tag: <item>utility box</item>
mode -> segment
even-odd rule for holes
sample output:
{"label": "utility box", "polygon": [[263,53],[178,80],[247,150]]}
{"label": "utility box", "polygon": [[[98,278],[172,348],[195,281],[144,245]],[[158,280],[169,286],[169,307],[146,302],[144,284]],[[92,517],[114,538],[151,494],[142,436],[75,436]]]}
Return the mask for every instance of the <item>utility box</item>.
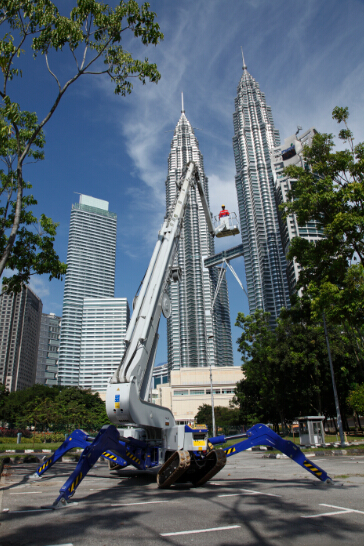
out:
{"label": "utility box", "polygon": [[306,416],[297,418],[299,425],[300,445],[316,445],[325,444],[325,435],[324,431],[323,422],[325,418],[324,416]]}

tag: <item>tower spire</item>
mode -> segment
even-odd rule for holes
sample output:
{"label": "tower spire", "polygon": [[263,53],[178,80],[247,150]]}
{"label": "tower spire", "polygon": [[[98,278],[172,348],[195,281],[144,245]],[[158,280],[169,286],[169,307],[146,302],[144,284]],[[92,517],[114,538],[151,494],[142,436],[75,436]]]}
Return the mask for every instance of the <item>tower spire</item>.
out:
{"label": "tower spire", "polygon": [[247,66],[246,66],[244,57],[242,45],[241,47],[241,51],[242,55],[243,65],[242,69],[245,70],[247,70]]}
{"label": "tower spire", "polygon": [[184,102],[183,93],[182,91],[181,96],[182,106],[181,113],[185,113],[184,106]]}

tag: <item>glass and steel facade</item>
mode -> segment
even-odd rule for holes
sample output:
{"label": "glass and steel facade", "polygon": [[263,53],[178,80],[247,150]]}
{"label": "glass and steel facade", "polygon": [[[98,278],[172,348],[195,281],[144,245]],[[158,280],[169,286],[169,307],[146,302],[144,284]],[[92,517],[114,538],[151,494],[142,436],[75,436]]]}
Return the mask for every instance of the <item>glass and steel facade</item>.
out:
{"label": "glass and steel facade", "polygon": [[[306,169],[306,167],[302,153],[304,145],[311,146],[313,137],[317,133],[316,128],[312,127],[298,137],[298,132],[285,139],[284,144],[274,149],[272,160],[272,164],[273,178],[277,204],[278,206],[284,202],[288,201],[288,192],[292,186],[292,180],[283,173],[283,169],[290,165],[296,165]],[[279,212],[279,217],[282,242],[285,256],[287,255],[291,240],[295,237],[304,238],[311,242],[315,242],[323,236],[322,228],[318,225],[316,221],[311,221],[303,226],[299,226],[295,214],[290,214],[285,221]],[[289,288],[291,294],[295,293],[300,270],[300,266],[295,260],[287,262],[287,273]]]}
{"label": "glass and steel facade", "polygon": [[281,308],[289,306],[289,294],[286,270],[286,261],[282,245],[271,168],[271,151],[280,144],[279,132],[275,129],[271,109],[266,103],[265,95],[260,89],[259,85],[249,73],[244,61],[243,73],[238,86],[233,117],[234,127],[233,145],[236,169],[236,183],[244,256],[250,313],[259,308],[271,313],[271,326],[274,327]]}
{"label": "glass and steel facade", "polygon": [[130,312],[127,298],[84,298],[83,303],[79,381],[79,386],[96,391],[106,391],[108,381],[119,364],[125,352],[124,340],[130,317]]}
{"label": "glass and steel facade", "polygon": [[[211,359],[212,365],[224,366],[233,365],[233,357],[228,293],[226,279],[222,285],[212,314],[211,305],[217,281],[218,270],[204,268],[203,259],[214,254],[214,241],[209,233],[197,188],[192,188],[186,210],[178,254],[174,264],[182,269],[182,279],[176,283],[171,283],[169,290],[172,308],[171,317],[167,320],[168,362],[169,369],[178,369],[184,367],[193,367],[208,366]],[[176,183],[181,177],[184,166],[192,160],[197,164],[207,200],[209,200],[208,180],[204,171],[203,159],[196,136],[182,108],[181,116],[175,129],[168,161],[168,174],[166,182],[166,208],[168,214],[175,200],[177,188]]]}
{"label": "glass and steel facade", "polygon": [[34,384],[36,375],[38,348],[43,303],[28,286],[23,286],[21,293],[0,294],[0,381],[6,388],[10,392],[26,389]]}
{"label": "glass and steel facade", "polygon": [[111,299],[114,295],[117,216],[108,210],[109,202],[88,196],[80,195],[79,203],[73,205],[71,213],[64,296],[63,305],[58,380],[61,385],[79,385],[83,304],[84,298],[89,297],[98,298],[107,297]]}
{"label": "glass and steel facade", "polygon": [[61,327],[61,317],[56,316],[54,313],[46,314],[42,313],[41,321],[38,352],[37,367],[35,383],[50,385],[57,385],[58,364],[59,358],[59,351]]}

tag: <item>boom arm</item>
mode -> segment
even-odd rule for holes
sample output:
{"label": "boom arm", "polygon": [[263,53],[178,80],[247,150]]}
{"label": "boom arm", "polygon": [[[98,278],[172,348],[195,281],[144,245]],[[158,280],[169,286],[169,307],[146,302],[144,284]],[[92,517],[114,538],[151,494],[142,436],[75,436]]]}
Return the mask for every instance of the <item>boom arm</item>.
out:
{"label": "boom arm", "polygon": [[137,424],[146,428],[164,428],[174,425],[174,420],[171,410],[147,403],[157,346],[158,338],[158,329],[162,307],[162,299],[166,297],[166,286],[174,276],[178,277],[178,272],[173,273],[173,264],[177,251],[186,207],[191,188],[197,185],[210,233],[215,234],[208,205],[195,163],[191,161],[187,165],[179,185],[179,191],[173,207],[165,221],[158,235],[158,239],[142,285],[126,335],[125,340],[127,348],[121,363],[110,380],[107,393],[106,405],[109,418],[117,425],[127,422]]}

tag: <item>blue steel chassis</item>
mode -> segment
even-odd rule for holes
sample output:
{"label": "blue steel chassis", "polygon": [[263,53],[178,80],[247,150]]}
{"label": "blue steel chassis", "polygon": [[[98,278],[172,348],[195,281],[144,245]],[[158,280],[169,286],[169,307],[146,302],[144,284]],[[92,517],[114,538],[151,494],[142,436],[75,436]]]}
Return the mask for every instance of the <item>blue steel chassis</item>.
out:
{"label": "blue steel chassis", "polygon": [[[150,447],[147,443],[131,438],[120,440],[119,432],[112,424],[102,428],[94,440],[81,430],[75,430],[56,451],[51,457],[40,465],[34,476],[40,477],[68,451],[75,447],[82,447],[84,450],[74,470],[60,490],[60,494],[53,504],[54,509],[67,505],[69,499],[74,495],[76,490],[89,471],[100,457],[113,461],[122,467],[133,465],[136,469],[144,470],[159,465],[158,454],[158,447]],[[294,443],[283,439],[268,427],[262,424],[256,424],[243,436],[247,438],[223,450],[228,458],[251,447],[262,445],[269,446],[282,452],[321,481],[329,484],[333,482],[326,472],[317,465],[312,463]],[[209,438],[211,446],[223,443],[229,438],[224,436]],[[201,452],[195,452],[196,457],[201,457]]]}

